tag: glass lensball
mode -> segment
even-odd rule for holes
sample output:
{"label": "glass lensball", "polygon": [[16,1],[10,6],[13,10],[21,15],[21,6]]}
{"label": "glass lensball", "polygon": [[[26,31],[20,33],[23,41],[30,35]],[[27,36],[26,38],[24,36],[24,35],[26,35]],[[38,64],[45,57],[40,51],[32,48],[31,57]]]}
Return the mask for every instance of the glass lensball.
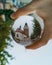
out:
{"label": "glass lensball", "polygon": [[21,16],[15,20],[13,25],[12,26],[12,30],[11,31],[13,39],[17,42],[16,43],[26,46],[33,44],[33,42],[35,42],[41,39],[42,37],[42,35],[44,31],[44,22],[42,18],[40,17],[35,13],[34,14],[32,13],[33,14],[29,14],[27,15]]}

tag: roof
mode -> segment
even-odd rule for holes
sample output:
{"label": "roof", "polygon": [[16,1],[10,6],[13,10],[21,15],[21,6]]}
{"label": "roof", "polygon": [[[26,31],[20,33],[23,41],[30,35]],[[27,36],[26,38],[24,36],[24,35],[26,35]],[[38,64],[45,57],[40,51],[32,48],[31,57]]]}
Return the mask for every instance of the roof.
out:
{"label": "roof", "polygon": [[26,35],[24,31],[18,28],[16,31],[17,32],[19,32],[25,35]]}

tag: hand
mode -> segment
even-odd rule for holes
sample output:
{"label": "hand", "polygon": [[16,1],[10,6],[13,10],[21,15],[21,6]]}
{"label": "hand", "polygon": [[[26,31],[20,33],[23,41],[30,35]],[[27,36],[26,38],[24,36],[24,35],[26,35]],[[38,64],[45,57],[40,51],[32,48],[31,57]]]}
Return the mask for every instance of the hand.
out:
{"label": "hand", "polygon": [[40,11],[42,10],[37,10],[37,14],[41,17],[43,18],[45,27],[43,35],[41,39],[41,40],[38,41],[29,46],[25,47],[28,49],[36,49],[42,46],[46,45],[49,40],[52,39],[52,22],[51,15],[50,17],[47,13]]}
{"label": "hand", "polygon": [[25,47],[28,49],[36,49],[43,46],[44,45],[46,45],[49,40],[52,39],[52,6],[51,8],[52,4],[51,5],[52,1],[50,0],[41,0],[43,1],[40,0],[36,2],[35,1],[33,2],[27,6],[18,10],[14,13],[11,15],[11,18],[15,19],[19,17],[20,16],[25,15],[30,13],[34,13],[35,9],[37,13],[40,17],[42,17],[44,21],[45,27],[44,33],[41,39],[42,40],[37,41],[37,42],[32,44],[32,45]]}

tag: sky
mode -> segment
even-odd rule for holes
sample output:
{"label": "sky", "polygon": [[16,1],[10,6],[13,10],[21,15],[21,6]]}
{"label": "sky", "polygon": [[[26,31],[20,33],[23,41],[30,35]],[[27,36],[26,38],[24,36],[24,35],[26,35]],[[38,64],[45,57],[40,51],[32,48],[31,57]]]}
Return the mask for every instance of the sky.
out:
{"label": "sky", "polygon": [[9,60],[9,64],[6,65],[52,65],[52,40],[49,40],[47,44],[48,45],[42,46],[42,47],[35,50],[27,49],[24,48],[24,46],[20,45],[13,40],[11,43],[14,47],[13,48],[9,47],[8,48],[8,53],[9,51],[11,55],[12,54],[14,58],[13,60]]}
{"label": "sky", "polygon": [[14,31],[15,30],[21,26],[22,31],[24,28],[25,23],[27,23],[29,28],[29,30],[30,34],[29,32],[30,36],[33,31],[33,23],[34,25],[33,20],[34,18],[31,16],[23,16],[19,17],[19,18],[15,20],[15,22],[13,26]]}
{"label": "sky", "polygon": [[[11,54],[13,54],[11,55],[15,58],[13,60],[9,60],[9,64],[6,65],[52,65],[52,39],[48,41],[48,43],[44,46],[41,47],[37,49],[31,50],[33,49],[25,49],[25,47],[21,45],[20,44],[15,42],[11,36],[12,40],[11,44],[14,46],[12,47],[8,47],[7,51]],[[24,19],[25,19],[25,18],[24,17]],[[22,20],[21,19],[21,21],[22,21]],[[27,20],[26,19],[26,21],[27,21]]]}

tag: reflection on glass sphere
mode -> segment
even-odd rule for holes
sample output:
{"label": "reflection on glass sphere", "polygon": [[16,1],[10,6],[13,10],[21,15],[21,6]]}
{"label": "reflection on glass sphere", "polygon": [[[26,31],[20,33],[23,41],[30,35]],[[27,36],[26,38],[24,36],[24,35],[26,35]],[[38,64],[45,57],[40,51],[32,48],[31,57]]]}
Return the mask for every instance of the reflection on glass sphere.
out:
{"label": "reflection on glass sphere", "polygon": [[44,31],[44,22],[41,17],[40,17],[35,13],[36,14],[32,14],[21,16],[17,19],[15,21],[12,27],[12,30],[11,31],[13,39],[18,43],[25,46],[31,45],[32,43],[37,41],[40,40]]}

